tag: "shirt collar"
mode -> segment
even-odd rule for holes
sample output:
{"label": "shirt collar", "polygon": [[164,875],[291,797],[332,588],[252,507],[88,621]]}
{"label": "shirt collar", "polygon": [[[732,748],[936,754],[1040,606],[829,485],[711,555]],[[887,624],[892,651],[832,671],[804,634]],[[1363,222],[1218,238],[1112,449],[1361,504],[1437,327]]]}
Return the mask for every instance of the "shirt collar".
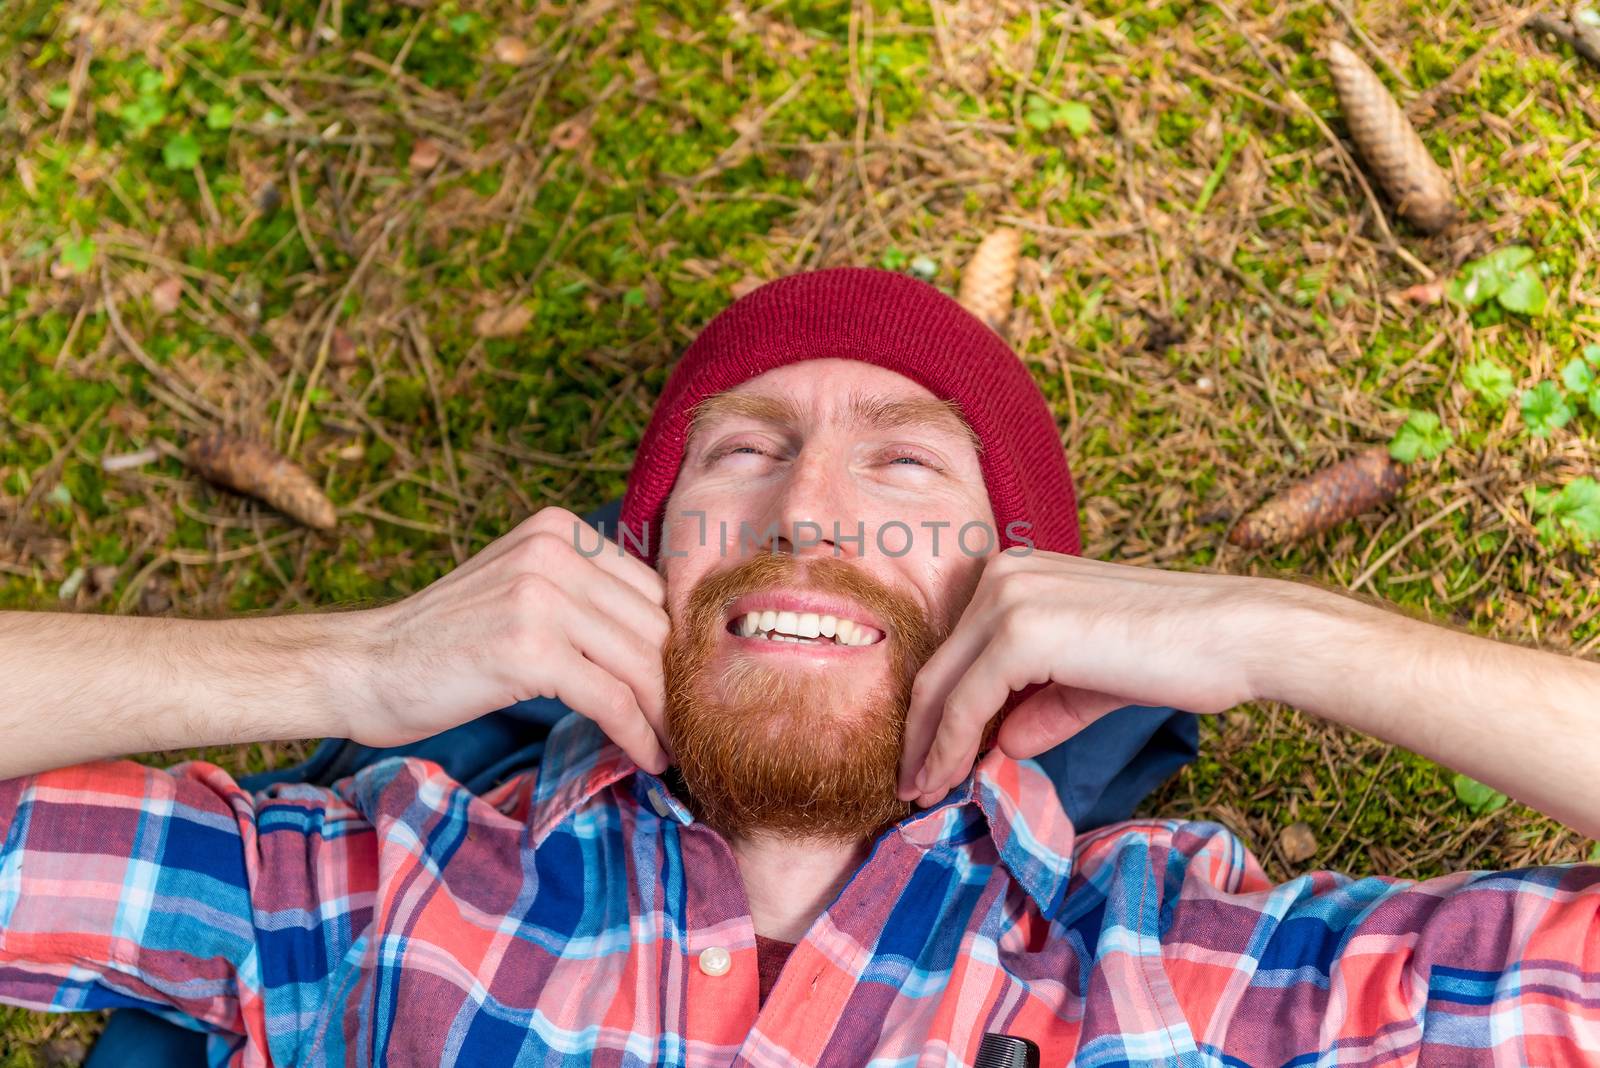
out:
{"label": "shirt collar", "polygon": [[[1071,875],[1075,832],[1052,782],[1036,761],[1011,759],[996,748],[983,756],[967,779],[936,806],[909,816],[891,831],[926,849],[958,846],[972,839],[972,820],[983,820],[1002,863],[1047,917],[1058,913]],[[537,847],[566,816],[608,787],[631,776],[630,791],[638,804],[682,825],[692,824],[695,818],[661,778],[638,767],[594,722],[574,713],[553,726],[529,803],[527,841]]]}

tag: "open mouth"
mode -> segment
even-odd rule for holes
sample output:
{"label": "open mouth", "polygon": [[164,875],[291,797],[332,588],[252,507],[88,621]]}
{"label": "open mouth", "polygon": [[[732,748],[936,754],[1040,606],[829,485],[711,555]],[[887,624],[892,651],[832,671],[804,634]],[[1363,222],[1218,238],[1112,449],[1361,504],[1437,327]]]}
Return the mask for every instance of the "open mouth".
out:
{"label": "open mouth", "polygon": [[818,646],[856,647],[873,645],[883,640],[883,631],[852,618],[838,615],[758,607],[752,607],[733,616],[727,627],[730,634],[752,640]]}

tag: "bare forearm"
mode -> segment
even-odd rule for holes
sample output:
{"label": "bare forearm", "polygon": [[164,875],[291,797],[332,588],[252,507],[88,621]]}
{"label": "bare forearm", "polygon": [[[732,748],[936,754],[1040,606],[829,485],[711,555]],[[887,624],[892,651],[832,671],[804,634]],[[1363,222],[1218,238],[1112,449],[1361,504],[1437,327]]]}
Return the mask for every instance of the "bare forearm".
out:
{"label": "bare forearm", "polygon": [[1272,648],[1263,652],[1259,694],[1403,746],[1493,786],[1589,835],[1600,833],[1600,664],[1478,637],[1422,622],[1332,593],[1293,587],[1277,592],[1281,605]]}
{"label": "bare forearm", "polygon": [[132,752],[340,734],[349,711],[370,684],[366,664],[370,643],[362,612],[207,621],[0,611],[0,779]]}

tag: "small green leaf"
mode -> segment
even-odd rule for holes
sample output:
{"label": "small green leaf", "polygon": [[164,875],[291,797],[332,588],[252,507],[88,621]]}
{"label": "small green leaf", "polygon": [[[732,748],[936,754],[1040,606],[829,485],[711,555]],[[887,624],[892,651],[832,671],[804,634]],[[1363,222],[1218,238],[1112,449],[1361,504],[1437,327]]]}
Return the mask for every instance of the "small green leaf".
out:
{"label": "small green leaf", "polygon": [[646,295],[642,287],[636,287],[629,288],[623,295],[623,305],[630,307],[638,307],[643,306],[646,302]]}
{"label": "small green leaf", "polygon": [[1596,841],[1588,855],[1587,862],[1591,864],[1600,864],[1600,841]]}
{"label": "small green leaf", "polygon": [[880,260],[880,264],[883,269],[893,271],[901,271],[906,265],[909,258],[906,252],[896,248],[890,248],[884,252]]}
{"label": "small green leaf", "polygon": [[47,102],[49,106],[57,110],[64,110],[71,101],[71,94],[70,87],[66,84],[61,84],[50,90],[47,96]]}
{"label": "small green leaf", "polygon": [[96,247],[94,239],[87,237],[76,239],[69,239],[63,245],[61,253],[61,262],[75,273],[81,274],[87,271],[93,263]]}
{"label": "small green leaf", "polygon": [[1547,293],[1537,272],[1532,267],[1523,267],[1496,293],[1496,298],[1502,306],[1508,310],[1530,316],[1540,315],[1545,310],[1548,300]]}
{"label": "small green leaf", "polygon": [[1585,546],[1600,540],[1600,485],[1589,475],[1574,480],[1558,492],[1529,487],[1526,496],[1535,514],[1542,517],[1538,525],[1542,539],[1552,542],[1559,541],[1563,532]]}
{"label": "small green leaf", "polygon": [[1054,120],[1048,102],[1042,97],[1035,95],[1029,95],[1024,121],[1035,129],[1041,132],[1048,130],[1053,124]]}
{"label": "small green leaf", "polygon": [[1583,355],[1585,359],[1591,366],[1600,367],[1600,344],[1591,344],[1586,346],[1583,351]]}
{"label": "small green leaf", "polygon": [[1544,381],[1534,388],[1523,392],[1520,405],[1525,424],[1535,436],[1546,437],[1552,429],[1563,426],[1572,418],[1574,411],[1554,381]]}
{"label": "small green leaf", "polygon": [[1595,376],[1588,364],[1580,357],[1576,357],[1567,363],[1562,370],[1562,381],[1569,390],[1576,393],[1587,393],[1594,382]]}
{"label": "small green leaf", "polygon": [[199,163],[200,155],[199,144],[192,134],[186,131],[170,137],[163,148],[163,161],[166,167],[173,170],[190,170]]}
{"label": "small green leaf", "polygon": [[1600,418],[1600,380],[1589,389],[1587,396],[1588,405],[1592,413]]}
{"label": "small green leaf", "polygon": [[1056,118],[1072,135],[1081,137],[1091,129],[1093,124],[1092,112],[1088,105],[1073,101],[1062,104],[1056,111]]}
{"label": "small green leaf", "polygon": [[214,130],[225,130],[231,128],[234,122],[235,114],[233,107],[226,103],[214,103],[209,106],[206,116],[206,122],[209,129]]}
{"label": "small green leaf", "polygon": [[1506,795],[1465,775],[1456,774],[1453,779],[1453,788],[1458,799],[1476,816],[1496,811],[1509,802]]}
{"label": "small green leaf", "polygon": [[1448,430],[1443,427],[1438,416],[1430,412],[1412,411],[1391,440],[1389,447],[1390,456],[1403,463],[1411,463],[1420,458],[1428,460],[1436,458],[1451,442],[1452,438]]}
{"label": "small green leaf", "polygon": [[1525,246],[1509,246],[1466,264],[1447,287],[1447,294],[1451,300],[1471,308],[1476,307],[1497,295],[1517,271],[1532,261],[1534,252]]}
{"label": "small green leaf", "polygon": [[1514,380],[1511,372],[1495,361],[1484,358],[1464,368],[1462,381],[1473,392],[1490,403],[1496,405],[1503,404],[1514,391]]}
{"label": "small green leaf", "polygon": [[158,97],[143,95],[125,104],[118,112],[134,138],[142,138],[150,129],[161,121],[167,114],[165,106]]}

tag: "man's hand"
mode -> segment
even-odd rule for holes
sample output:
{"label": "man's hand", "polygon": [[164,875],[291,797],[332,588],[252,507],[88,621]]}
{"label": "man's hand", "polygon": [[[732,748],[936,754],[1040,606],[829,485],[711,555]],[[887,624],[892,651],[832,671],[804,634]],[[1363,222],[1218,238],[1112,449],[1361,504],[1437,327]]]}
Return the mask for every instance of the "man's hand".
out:
{"label": "man's hand", "polygon": [[1041,682],[1046,686],[1013,709],[998,731],[997,744],[1011,758],[1033,757],[1109,711],[1127,704],[1164,705],[1211,714],[1247,700],[1274,700],[1402,746],[1501,790],[1591,836],[1600,835],[1600,811],[1593,784],[1600,780],[1600,664],[1476,637],[1317,587],[1276,580],[1173,572],[1104,563],[1042,552],[990,557],[972,600],[946,642],[924,666],[912,688],[898,796],[931,805],[970,772],[984,727],[1013,691]]}
{"label": "man's hand", "polygon": [[376,637],[370,699],[351,710],[347,735],[367,745],[390,746],[424,738],[525,698],[555,697],[598,724],[638,765],[658,774],[666,769],[662,653],[669,629],[659,574],[607,540],[598,555],[584,555],[600,541],[600,534],[566,509],[545,508],[429,587],[399,602],[367,613],[365,624]]}
{"label": "man's hand", "polygon": [[1039,682],[1046,685],[1009,713],[998,732],[998,747],[1015,759],[1046,751],[1108,712],[1130,704],[1166,705],[1196,712],[1219,712],[1252,697],[1245,637],[1260,629],[1265,600],[1258,580],[1180,573],[1105,563],[1044,551],[1022,555],[1000,553],[988,559],[973,596],[947,640],[919,672],[912,689],[898,796],[931,805],[965,777],[975,760],[984,727],[1013,692]]}

